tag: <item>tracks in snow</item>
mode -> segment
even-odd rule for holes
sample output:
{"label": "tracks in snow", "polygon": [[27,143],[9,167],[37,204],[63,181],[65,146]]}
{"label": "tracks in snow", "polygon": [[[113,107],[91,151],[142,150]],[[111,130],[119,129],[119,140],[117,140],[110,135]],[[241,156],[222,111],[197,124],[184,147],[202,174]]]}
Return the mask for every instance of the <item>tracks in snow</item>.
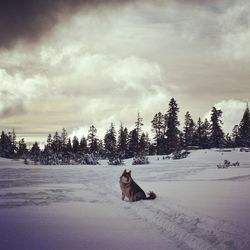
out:
{"label": "tracks in snow", "polygon": [[123,205],[125,209],[129,210],[129,213],[134,215],[156,227],[167,236],[180,242],[182,242],[181,249],[202,249],[206,250],[217,249],[237,250],[240,249],[245,250],[250,249],[250,235],[235,225],[226,221],[219,220],[214,218],[201,216],[173,203],[170,201],[166,201],[166,206],[162,201],[157,200],[153,201],[142,201],[135,203],[127,203]]}

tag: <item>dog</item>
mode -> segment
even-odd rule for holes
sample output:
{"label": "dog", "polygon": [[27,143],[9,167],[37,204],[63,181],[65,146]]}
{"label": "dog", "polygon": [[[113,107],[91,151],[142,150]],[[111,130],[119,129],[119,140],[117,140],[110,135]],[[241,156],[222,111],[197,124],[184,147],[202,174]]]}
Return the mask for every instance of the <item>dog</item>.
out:
{"label": "dog", "polygon": [[156,198],[156,194],[153,192],[149,192],[147,197],[145,193],[135,182],[132,178],[131,175],[131,170],[127,172],[126,169],[125,169],[120,178],[120,186],[122,193],[122,200],[124,200],[126,196],[130,202],[133,202],[141,200],[152,200]]}

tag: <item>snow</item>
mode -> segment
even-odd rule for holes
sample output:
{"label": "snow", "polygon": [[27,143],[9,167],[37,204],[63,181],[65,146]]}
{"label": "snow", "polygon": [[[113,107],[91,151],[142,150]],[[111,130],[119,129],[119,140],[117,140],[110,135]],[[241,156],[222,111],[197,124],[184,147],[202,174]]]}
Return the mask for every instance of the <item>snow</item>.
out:
{"label": "snow", "polygon": [[[105,161],[100,161],[101,165],[93,166],[42,166],[24,165],[23,162],[0,158],[0,249],[7,249],[132,249],[250,249],[250,187],[250,153],[237,150],[224,151],[216,149],[192,151],[187,158],[179,160],[165,159],[161,156],[155,156],[149,157],[150,165],[132,166],[132,159],[125,160],[125,166],[111,166]],[[127,201],[122,201],[119,183],[119,178],[125,168],[132,170],[132,176],[145,192],[154,191],[157,195],[156,200],[148,200],[131,203]],[[225,169],[218,169],[216,164],[222,164],[225,159],[234,162],[239,161],[241,166]]]}

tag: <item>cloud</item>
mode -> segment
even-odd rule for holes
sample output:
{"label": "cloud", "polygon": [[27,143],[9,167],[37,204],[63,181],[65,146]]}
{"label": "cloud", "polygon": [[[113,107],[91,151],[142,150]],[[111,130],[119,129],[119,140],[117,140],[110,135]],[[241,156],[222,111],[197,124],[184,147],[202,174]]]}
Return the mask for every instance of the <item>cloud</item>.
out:
{"label": "cloud", "polygon": [[162,6],[166,9],[173,7],[175,4],[179,8],[189,9],[198,8],[200,12],[202,8],[209,9],[213,9],[213,6],[221,6],[224,8],[226,4],[222,4],[217,1],[181,0],[176,1],[172,0],[165,1],[161,0],[149,1],[151,0],[70,0],[27,0],[23,1],[15,0],[3,1],[0,4],[0,33],[4,35],[0,37],[0,48],[11,48],[20,41],[23,41],[27,43],[35,43],[41,39],[46,34],[53,30],[56,25],[63,20],[68,20],[69,17],[80,11],[86,13],[93,11],[97,11],[110,9],[115,11],[119,8],[130,5],[134,6],[144,6],[152,8],[156,6]]}
{"label": "cloud", "polygon": [[0,33],[5,35],[0,37],[0,48],[9,48],[16,44],[19,41],[23,41],[32,43],[37,41],[45,34],[52,30],[61,18],[65,19],[69,16],[82,9],[86,12],[104,7],[112,8],[125,5],[132,2],[141,2],[141,0],[138,1],[134,0],[66,0],[27,0],[23,1],[15,0],[9,1],[1,1],[0,6]]}
{"label": "cloud", "polygon": [[[94,124],[98,129],[98,134],[103,135],[111,122],[115,122],[118,126],[121,121],[128,126],[133,126],[136,118],[137,112],[140,112],[147,120],[151,120],[156,107],[159,109],[163,109],[170,98],[170,94],[168,89],[164,84],[161,67],[157,63],[133,56],[128,57],[124,57],[102,54],[79,53],[83,48],[79,45],[78,49],[74,48],[75,53],[68,53],[64,52],[74,50],[66,47],[64,51],[57,51],[56,56],[53,60],[52,65],[56,65],[55,70],[61,73],[50,72],[51,89],[55,89],[54,95],[60,95],[65,98],[70,96],[74,97],[75,109],[75,115],[81,117],[82,122],[86,126],[75,127],[72,132],[71,136],[75,135],[82,136],[84,132],[87,133],[88,126]],[[49,65],[51,60],[48,55]],[[43,52],[49,55],[50,52]]]}
{"label": "cloud", "polygon": [[25,78],[20,74],[9,75],[4,69],[0,69],[0,83],[1,81],[0,90],[0,116],[3,117],[18,114],[25,111],[34,99],[38,98],[46,87],[47,82],[45,78],[40,75],[36,75],[31,78]]}
{"label": "cloud", "polygon": [[[241,101],[239,100],[232,99],[228,100],[224,100],[217,103],[214,106],[218,109],[222,110],[222,119],[224,132],[227,133],[231,134],[234,126],[239,124],[243,116],[243,114],[246,108],[246,102]],[[211,114],[211,110],[204,115],[204,120],[206,117],[209,121],[210,120]]]}
{"label": "cloud", "polygon": [[[85,63],[77,63],[78,67],[75,70],[74,76],[81,72],[77,78],[82,80],[77,83],[73,86],[68,87],[62,84],[63,91],[69,94],[73,92],[79,91],[78,95],[79,101],[79,109],[82,111],[80,115],[85,123],[92,124],[100,128],[99,133],[103,134],[111,122],[114,122],[118,125],[120,121],[129,126],[133,126],[136,118],[137,112],[140,112],[148,121],[155,111],[155,107],[161,109],[165,106],[166,102],[170,97],[169,91],[163,85],[160,67],[155,63],[150,63],[143,59],[134,57],[122,58],[115,58],[103,55],[98,55],[99,59],[96,61],[96,55],[93,55],[92,61],[87,54],[87,59],[81,58]],[[86,127],[75,129],[79,135],[84,129],[86,132]],[[67,81],[67,76],[62,76]],[[85,80],[86,78],[90,80],[89,82]],[[102,90],[98,91],[99,87]]]}
{"label": "cloud", "polygon": [[[63,126],[69,131],[82,127],[87,128],[93,124],[100,130],[105,132],[111,121],[118,125],[121,120],[125,126],[133,126],[138,112],[140,112],[146,124],[150,124],[154,113],[166,111],[170,98],[174,96],[180,107],[180,121],[184,116],[184,111],[188,110],[197,118],[214,104],[224,100],[235,99],[244,100],[249,92],[249,71],[247,62],[248,54],[248,4],[244,0],[212,1],[185,0],[151,1],[97,1],[46,1],[32,1],[42,6],[39,13],[35,12],[37,5],[32,6],[32,14],[19,21],[26,9],[30,9],[29,0],[23,5],[20,0],[18,4],[20,11],[16,18],[12,18],[13,24],[5,21],[5,26],[0,22],[2,33],[6,30],[6,37],[0,37],[0,47],[15,45],[8,50],[0,50],[0,66],[5,72],[5,82],[12,82],[12,85],[1,85],[1,114],[10,117],[2,120],[3,126],[22,122],[22,130],[30,131],[33,127],[40,131],[53,132]],[[35,86],[28,96],[24,89],[29,89]],[[14,30],[14,22],[18,31]],[[0,20],[6,15],[0,15]],[[35,21],[30,23],[31,17]],[[47,20],[44,24],[42,20]]]}

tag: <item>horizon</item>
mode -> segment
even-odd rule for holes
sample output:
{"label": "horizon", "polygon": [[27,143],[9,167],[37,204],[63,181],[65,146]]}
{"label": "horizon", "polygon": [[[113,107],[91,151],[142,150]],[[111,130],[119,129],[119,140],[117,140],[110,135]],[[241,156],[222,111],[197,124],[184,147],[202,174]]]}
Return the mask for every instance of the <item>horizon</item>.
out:
{"label": "horizon", "polygon": [[[88,126],[81,127],[80,129],[74,130],[69,133],[69,132],[66,127],[63,127],[54,131],[51,131],[46,134],[46,131],[39,134],[43,136],[38,137],[36,136],[40,133],[33,134],[31,133],[33,132],[27,132],[23,134],[19,134],[14,127],[11,131],[7,131],[1,130],[6,133],[11,132],[14,130],[18,141],[22,139],[24,139],[27,144],[28,147],[30,147],[36,142],[38,143],[41,148],[43,148],[45,144],[46,146],[47,139],[49,134],[53,137],[56,132],[58,132],[60,136],[63,129],[66,129],[68,138],[72,140],[75,135],[79,140],[84,137],[86,139],[87,139],[90,126],[94,125],[95,126],[93,123],[92,125]],[[154,134],[151,122],[145,126],[144,120],[143,119],[142,131],[143,133],[147,133],[151,142],[151,144],[154,140]],[[136,127],[134,126],[127,126],[123,122],[119,122],[119,125],[112,122],[111,122],[114,126],[116,133],[116,137],[118,136],[118,132],[121,125],[125,128],[125,126],[128,130],[128,132],[132,131]],[[97,132],[97,139],[103,141],[105,135],[109,128],[111,124],[108,124],[106,128],[99,130],[96,126]],[[222,123],[221,125],[222,129],[225,134],[229,134],[229,136],[231,136],[233,131],[233,127],[231,130],[225,130],[225,128],[227,129],[228,128],[224,123],[222,118]],[[207,112],[203,118],[202,121],[203,123],[206,118],[210,123],[210,112]],[[248,106],[248,102],[247,101],[245,108],[242,113],[241,118],[238,123],[233,126],[238,125],[239,125],[244,113],[244,112]],[[178,125],[179,130],[183,132],[184,126],[182,121],[179,126]],[[195,124],[196,125],[197,125],[197,121],[194,120]],[[220,108],[216,107],[217,111]],[[152,117],[151,121],[154,118]],[[178,119],[180,121],[179,116]]]}

